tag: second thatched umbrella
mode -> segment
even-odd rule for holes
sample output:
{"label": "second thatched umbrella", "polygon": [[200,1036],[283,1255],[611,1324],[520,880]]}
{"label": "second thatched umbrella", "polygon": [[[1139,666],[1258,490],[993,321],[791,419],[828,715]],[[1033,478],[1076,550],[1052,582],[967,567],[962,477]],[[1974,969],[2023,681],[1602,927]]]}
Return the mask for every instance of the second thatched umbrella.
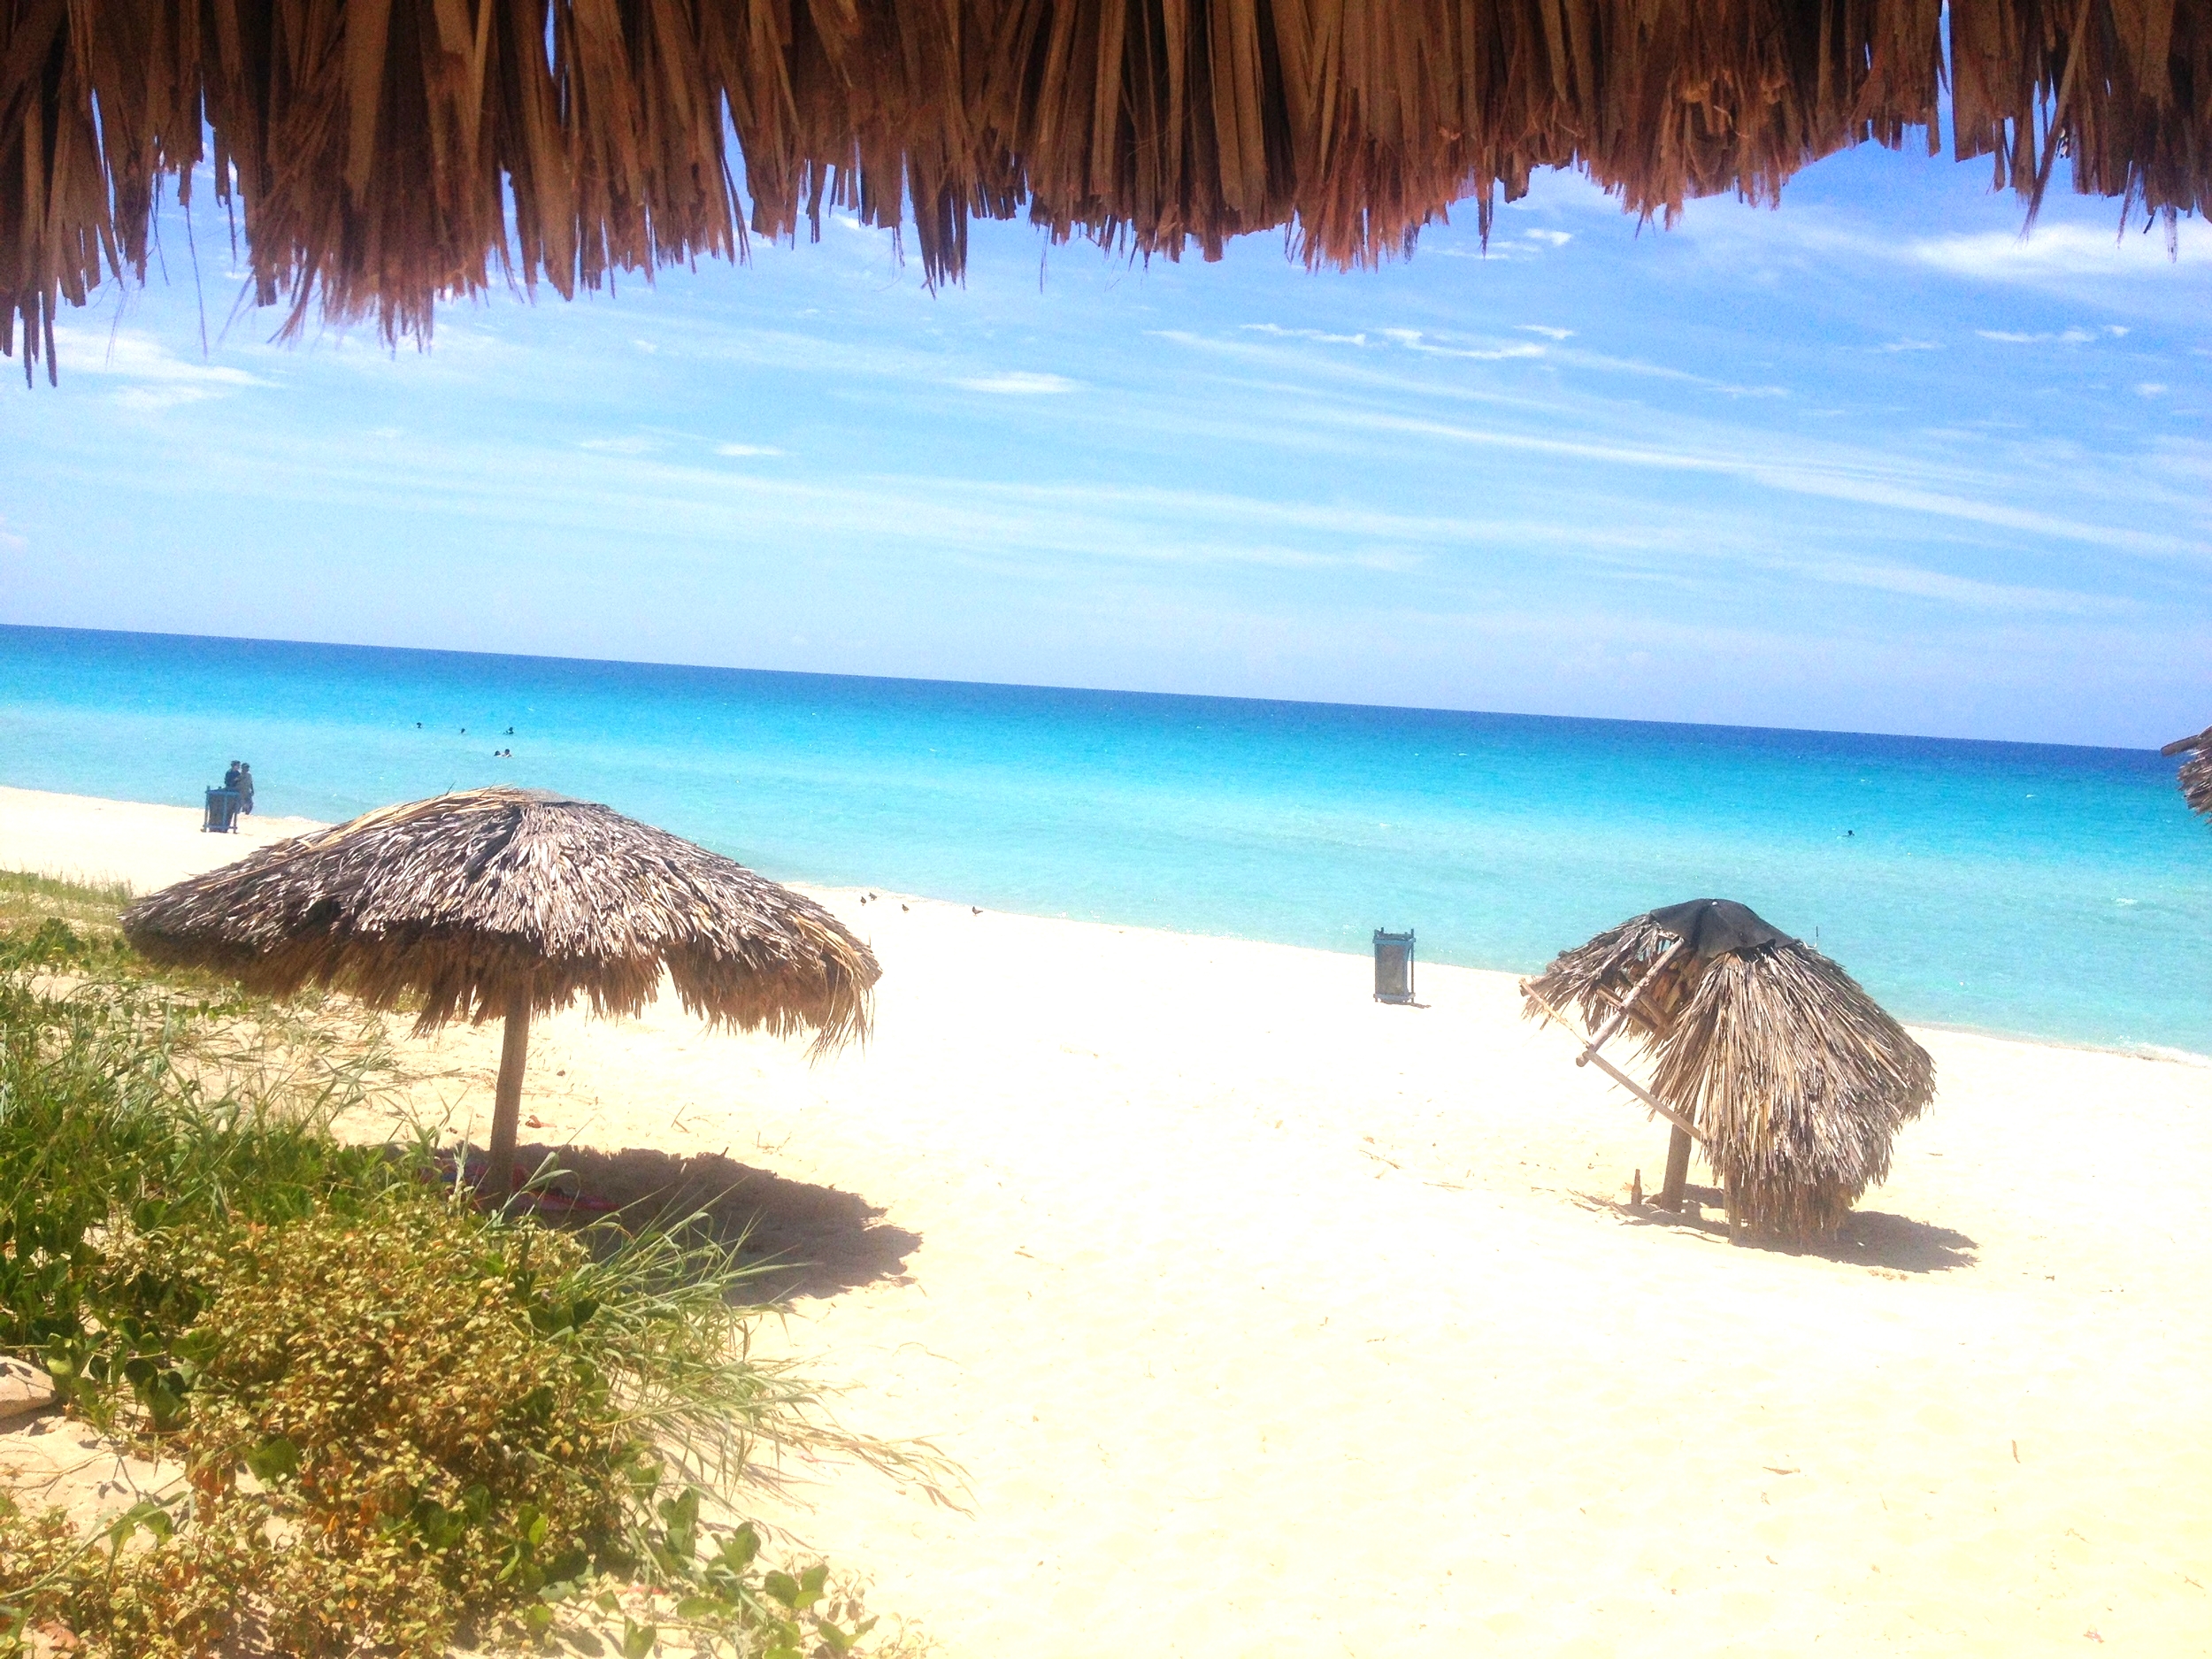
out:
{"label": "second thatched umbrella", "polygon": [[2178,784],[2189,807],[2200,815],[2212,819],[2212,727],[2204,731],[2164,745],[2160,751],[2162,757],[2185,756],[2178,772]]}
{"label": "second thatched umbrella", "polygon": [[599,805],[540,792],[494,787],[387,807],[334,827],[267,847],[234,864],[166,888],[132,906],[122,919],[131,942],[156,962],[207,967],[280,997],[315,984],[349,992],[379,1010],[419,996],[419,1034],[456,1021],[505,1020],[487,1180],[494,1191],[508,1188],[531,1018],[586,997],[599,1014],[636,1014],[655,999],[664,972],[687,1010],[713,1023],[784,1035],[811,1030],[818,1055],[866,1034],[879,967],[871,951],[821,907],[727,858]]}
{"label": "second thatched umbrella", "polygon": [[[1924,1110],[1934,1093],[1932,1059],[1837,964],[1735,902],[1707,898],[1639,915],[1556,958],[1541,976],[1523,983],[1527,1015],[1549,1019],[1576,1007],[1592,1032],[1582,1053],[1676,1124],[1667,1190],[1678,1200],[1693,1137],[1701,1141],[1722,1186],[1731,1229],[1800,1243],[1832,1235],[1865,1188],[1886,1178],[1894,1133]],[[1598,1055],[1602,1044],[1624,1030],[1641,1040],[1656,1062],[1647,1091]]]}

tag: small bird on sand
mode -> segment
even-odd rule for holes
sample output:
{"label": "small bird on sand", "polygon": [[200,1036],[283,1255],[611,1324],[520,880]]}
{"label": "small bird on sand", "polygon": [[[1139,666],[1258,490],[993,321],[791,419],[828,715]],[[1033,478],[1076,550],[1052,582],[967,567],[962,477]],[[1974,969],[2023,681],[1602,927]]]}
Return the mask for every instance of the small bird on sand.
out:
{"label": "small bird on sand", "polygon": [[910,906],[902,902],[902,912],[910,912]]}
{"label": "small bird on sand", "polygon": [[982,912],[979,907],[972,906],[972,915],[979,916]]}

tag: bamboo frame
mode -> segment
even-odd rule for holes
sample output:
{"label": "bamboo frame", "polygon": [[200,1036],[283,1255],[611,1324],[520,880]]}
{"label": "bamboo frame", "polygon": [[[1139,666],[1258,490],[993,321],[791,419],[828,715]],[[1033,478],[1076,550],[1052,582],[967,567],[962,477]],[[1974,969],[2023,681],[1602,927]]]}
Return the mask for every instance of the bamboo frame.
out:
{"label": "bamboo frame", "polygon": [[[1594,1041],[1578,1056],[1577,1064],[1592,1064],[1678,1129],[1701,1142],[1707,1139],[1690,1120],[1597,1052]],[[1568,1026],[1569,1018],[1540,995],[1528,980],[1521,980],[1518,987],[1525,997],[1539,1004],[1548,1015]]]}

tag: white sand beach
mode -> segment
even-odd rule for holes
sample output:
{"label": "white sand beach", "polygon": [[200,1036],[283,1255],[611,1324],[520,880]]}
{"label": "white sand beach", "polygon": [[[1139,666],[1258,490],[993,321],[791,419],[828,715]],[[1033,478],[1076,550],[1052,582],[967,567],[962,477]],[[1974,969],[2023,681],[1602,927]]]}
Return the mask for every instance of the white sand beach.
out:
{"label": "white sand beach", "polygon": [[[1655,1186],[1665,1128],[1572,1061],[1569,1039],[1522,1022],[1511,976],[1424,965],[1417,1009],[1377,1006],[1362,957],[824,891],[883,961],[877,1034],[867,1048],[810,1067],[799,1047],[707,1033],[668,1002],[635,1022],[561,1016],[534,1028],[526,1142],[726,1157],[784,1179],[772,1195],[814,1262],[780,1341],[851,1386],[845,1417],[880,1435],[926,1437],[969,1471],[965,1509],[944,1509],[862,1469],[807,1471],[809,1502],[772,1517],[874,1581],[873,1601],[919,1621],[950,1659],[1261,1655],[2202,1653],[2212,1650],[2212,1067],[1929,1030],[1940,1092],[1833,1257],[1789,1256],[1633,1215],[1617,1202],[1636,1167]],[[196,811],[0,789],[0,867],[119,878],[146,890],[298,826],[254,819],[240,841],[198,834]],[[488,1114],[496,1030],[419,1045],[453,1103]]]}

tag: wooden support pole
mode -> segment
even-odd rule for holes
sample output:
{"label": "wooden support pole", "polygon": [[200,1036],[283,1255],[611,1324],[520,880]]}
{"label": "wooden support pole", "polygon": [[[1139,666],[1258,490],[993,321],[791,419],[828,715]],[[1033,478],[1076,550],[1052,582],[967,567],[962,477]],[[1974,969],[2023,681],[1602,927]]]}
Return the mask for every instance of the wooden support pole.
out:
{"label": "wooden support pole", "polygon": [[1687,1177],[1692,1148],[1692,1136],[1678,1123],[1671,1126],[1664,1183],[1656,1202],[1657,1206],[1678,1213],[1686,1202]]}
{"label": "wooden support pole", "polygon": [[[1586,1050],[1583,1057],[1670,1123],[1694,1140],[1707,1140],[1697,1133],[1697,1124],[1694,1124],[1640,1082],[1599,1053]],[[1529,980],[1521,980],[1520,988],[1525,998],[1532,998],[1540,1009],[1564,1026],[1567,1018],[1539,995]]]}
{"label": "wooden support pole", "polygon": [[1682,947],[1683,941],[1678,938],[1654,961],[1650,967],[1617,1006],[1612,1015],[1590,1039],[1574,1063],[1579,1067],[1588,1064],[1609,1040],[1617,1033],[1627,1019],[1636,1002]]}
{"label": "wooden support pole", "polygon": [[526,1060],[532,996],[527,980],[511,995],[503,1024],[502,1053],[485,1174],[479,1185],[479,1194],[504,1201],[514,1190],[513,1165],[518,1133],[520,1096]]}
{"label": "wooden support pole", "polygon": [[1653,1111],[1667,1118],[1678,1131],[1701,1141],[1703,1137],[1690,1122],[1600,1055],[1593,1056],[1592,1062],[1614,1080],[1635,1095]]}
{"label": "wooden support pole", "polygon": [[[1591,1063],[1647,1105],[1652,1111],[1668,1119],[1672,1126],[1665,1187],[1655,1203],[1678,1210],[1686,1196],[1691,1142],[1707,1140],[1692,1123],[1600,1054],[1594,1042],[1585,1048],[1577,1064]],[[1525,979],[1519,988],[1563,1025],[1567,1019]]]}

